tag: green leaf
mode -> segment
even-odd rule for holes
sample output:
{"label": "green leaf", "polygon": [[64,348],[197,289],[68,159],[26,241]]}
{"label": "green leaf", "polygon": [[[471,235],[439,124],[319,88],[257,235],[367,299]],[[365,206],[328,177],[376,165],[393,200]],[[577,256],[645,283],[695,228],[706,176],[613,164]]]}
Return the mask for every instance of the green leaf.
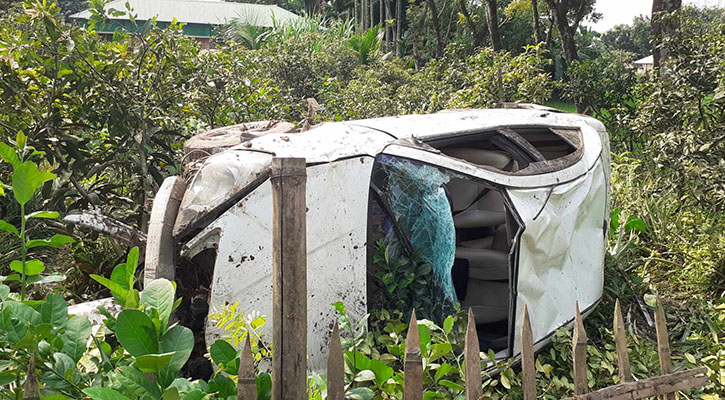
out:
{"label": "green leaf", "polygon": [[171,362],[174,352],[169,353],[155,354],[148,354],[136,357],[136,365],[140,371],[153,373],[159,376],[163,368],[167,366]]}
{"label": "green leaf", "polygon": [[370,389],[365,387],[357,387],[359,388],[354,388],[348,391],[345,396],[346,399],[355,400],[372,400],[376,394]]}
{"label": "green leaf", "polygon": [[440,380],[439,384],[446,387],[459,391],[463,391],[465,388],[461,385],[457,383],[453,382],[449,380],[443,379],[444,380]]}
{"label": "green leaf", "polygon": [[173,310],[174,300],[174,288],[171,282],[163,278],[152,281],[149,285],[145,287],[141,295],[141,304],[149,308],[155,308],[158,312],[164,327],[168,324],[169,318]]}
{"label": "green leaf", "polygon": [[119,296],[123,300],[128,294],[129,290],[121,286],[117,283],[110,280],[104,277],[95,274],[91,274],[90,277],[95,280],[102,285],[109,289],[115,296]]}
{"label": "green leaf", "polygon": [[504,388],[511,390],[511,384],[509,378],[503,374],[501,374],[500,377],[501,384],[505,387]]}
{"label": "green leaf", "polygon": [[123,395],[115,390],[110,388],[100,387],[93,387],[89,388],[83,389],[83,392],[93,400],[132,400],[127,397]]}
{"label": "green leaf", "polygon": [[20,164],[19,158],[15,149],[3,142],[0,142],[0,157],[6,162],[10,164],[14,167]]}
{"label": "green leaf", "polygon": [[200,390],[193,390],[193,391],[186,393],[182,398],[182,400],[203,400],[209,398],[208,395]]}
{"label": "green leaf", "polygon": [[394,370],[382,362],[378,360],[372,359],[370,365],[370,369],[375,375],[375,383],[378,387],[382,387],[394,374]]}
{"label": "green leaf", "polygon": [[8,311],[12,313],[12,316],[28,323],[35,325],[41,323],[41,316],[39,312],[29,305],[21,302],[9,301],[4,304],[3,307],[8,309]]}
{"label": "green leaf", "polygon": [[210,348],[210,353],[212,360],[216,365],[220,365],[225,366],[229,363],[237,358],[237,352],[235,348],[230,344],[224,340],[217,340]]}
{"label": "green leaf", "polygon": [[262,399],[266,399],[271,398],[272,387],[272,383],[271,374],[263,372],[256,376],[256,384],[257,388],[258,398]]}
{"label": "green leaf", "polygon": [[190,356],[194,345],[194,335],[190,329],[177,324],[167,331],[161,339],[159,346],[160,352],[174,352],[171,362],[164,368],[159,379],[161,383],[167,386],[176,378],[179,372]]}
{"label": "green leaf", "polygon": [[41,321],[49,324],[55,328],[59,328],[63,326],[68,319],[67,310],[67,304],[63,297],[55,293],[50,293],[46,298],[40,309],[41,317]]}
{"label": "green leaf", "polygon": [[443,363],[437,368],[434,376],[434,380],[437,382],[438,381],[443,377],[454,369],[454,368],[451,364],[447,363]]}
{"label": "green leaf", "polygon": [[15,235],[15,236],[19,236],[19,233],[16,227],[3,220],[0,220],[0,230],[2,230]]}
{"label": "green leaf", "polygon": [[134,283],[135,277],[134,277],[136,269],[138,265],[139,255],[139,247],[133,247],[129,252],[126,263],[126,272],[128,281],[128,285],[129,289],[134,287]]}
{"label": "green leaf", "polygon": [[60,214],[58,212],[52,211],[37,211],[30,214],[29,214],[25,217],[26,219],[37,218],[50,219],[54,219],[58,218]]}
{"label": "green leaf", "polygon": [[7,299],[9,294],[10,294],[10,287],[6,286],[8,285],[0,284],[0,302],[1,302]]}
{"label": "green leaf", "polygon": [[25,134],[21,131],[17,131],[19,132],[16,135],[16,148],[19,150],[24,150],[27,144],[27,138]]}
{"label": "green leaf", "polygon": [[24,205],[31,200],[35,192],[39,188],[47,181],[55,179],[57,175],[44,171],[40,171],[34,163],[30,161],[27,161],[16,166],[12,178],[13,193],[16,200],[20,205]]}
{"label": "green leaf", "polygon": [[52,236],[49,240],[31,240],[27,242],[26,247],[27,249],[38,247],[46,247],[59,248],[65,244],[69,243],[73,243],[75,240],[69,236],[65,235],[57,234]]}
{"label": "green leaf", "polygon": [[444,321],[443,326],[444,331],[446,335],[450,334],[451,330],[452,332],[454,322],[452,316],[448,316]]}
{"label": "green leaf", "polygon": [[374,381],[376,377],[374,372],[371,370],[367,369],[359,371],[355,376],[354,379],[355,382],[361,382]]}
{"label": "green leaf", "polygon": [[63,342],[62,352],[68,355],[76,362],[78,362],[85,352],[88,339],[91,333],[91,324],[89,321],[87,316],[76,315],[67,320],[65,327],[65,331],[62,336]]}
{"label": "green leaf", "polygon": [[646,230],[646,225],[642,219],[638,218],[630,217],[627,221],[625,225],[625,230],[628,232],[635,230],[639,232],[645,232]]}
{"label": "green leaf", "polygon": [[159,346],[156,328],[150,318],[144,312],[137,310],[125,310],[118,314],[116,322],[116,331],[117,337],[122,346],[134,357],[138,357],[149,354],[155,354],[159,352]]}
{"label": "green leaf", "polygon": [[[27,260],[25,265],[26,269],[25,273],[29,276],[32,275],[36,275],[44,271],[45,267],[43,263],[39,260]],[[23,273],[23,266],[21,260],[15,260],[10,263],[10,269],[21,274]]]}
{"label": "green leaf", "polygon": [[56,274],[44,275],[39,275],[31,276],[26,279],[26,283],[31,284],[41,284],[59,282],[66,280],[66,275],[62,274]]}
{"label": "green leaf", "polygon": [[450,343],[437,343],[439,344],[434,344],[430,346],[431,353],[429,357],[429,362],[434,362],[440,358],[452,352],[452,347]]}

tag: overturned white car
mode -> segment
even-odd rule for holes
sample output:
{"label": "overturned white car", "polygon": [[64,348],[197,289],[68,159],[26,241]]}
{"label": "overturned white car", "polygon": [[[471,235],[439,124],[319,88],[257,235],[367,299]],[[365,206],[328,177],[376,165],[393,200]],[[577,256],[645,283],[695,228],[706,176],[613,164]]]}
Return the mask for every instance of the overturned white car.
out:
{"label": "overturned white car", "polygon": [[180,178],[168,178],[155,199],[148,242],[146,280],[162,276],[176,280],[191,312],[180,316],[182,322],[204,330],[209,344],[221,334],[203,322],[207,308],[215,309],[237,302],[245,312],[257,311],[268,316],[266,328],[271,333],[272,291],[272,191],[269,175],[272,157],[305,157],[307,164],[308,365],[315,370],[323,368],[331,324],[337,320],[331,303],[342,300],[352,318],[360,318],[368,311],[372,257],[380,240],[398,252],[420,251],[422,258],[434,268],[430,284],[437,288],[437,304],[459,302],[475,314],[482,350],[493,349],[499,357],[517,356],[524,304],[529,308],[536,347],[544,346],[556,329],[573,321],[575,300],[585,312],[592,309],[602,297],[604,260],[609,214],[609,138],[602,124],[591,118],[533,105],[520,105],[511,108],[455,111],[324,124],[302,133],[268,133],[259,136],[245,126],[224,129],[218,134],[207,135],[205,141],[237,144],[206,158],[187,184]]}

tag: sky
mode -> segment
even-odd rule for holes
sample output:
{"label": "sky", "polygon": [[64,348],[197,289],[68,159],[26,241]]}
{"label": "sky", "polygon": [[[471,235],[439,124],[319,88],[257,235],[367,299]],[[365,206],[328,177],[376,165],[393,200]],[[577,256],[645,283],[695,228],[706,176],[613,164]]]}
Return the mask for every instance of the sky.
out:
{"label": "sky", "polygon": [[[651,15],[652,0],[596,0],[596,10],[603,15],[602,19],[596,23],[592,25],[591,22],[585,24],[593,27],[594,31],[604,32],[619,24],[628,24],[632,22],[635,16],[642,15]],[[683,4],[702,6],[718,7],[725,7],[725,0],[684,0]]]}

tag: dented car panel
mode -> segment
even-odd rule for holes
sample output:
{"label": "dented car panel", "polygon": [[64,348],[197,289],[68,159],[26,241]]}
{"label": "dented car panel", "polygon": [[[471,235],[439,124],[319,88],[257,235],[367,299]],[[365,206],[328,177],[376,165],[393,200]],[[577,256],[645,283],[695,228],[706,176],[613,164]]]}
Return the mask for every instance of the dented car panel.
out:
{"label": "dented car panel", "polygon": [[[322,125],[302,133],[269,133],[240,143],[205,160],[187,187],[172,231],[179,259],[198,269],[207,269],[211,284],[201,291],[213,311],[237,302],[246,313],[256,311],[268,316],[264,335],[271,337],[272,311],[272,191],[268,172],[272,157],[303,157],[307,160],[308,338],[309,365],[315,371],[323,368],[331,325],[337,320],[330,304],[341,300],[355,321],[369,311],[369,262],[376,240],[400,244],[400,252],[410,251],[411,235],[415,234],[394,202],[399,198],[384,190],[391,176],[382,176],[380,185],[374,185],[373,174],[389,161],[442,171],[444,179],[427,189],[429,204],[411,204],[410,213],[422,212],[420,207],[435,207],[428,215],[441,219],[441,226],[455,230],[455,238],[433,241],[440,251],[453,257],[437,257],[433,262],[436,282],[430,284],[448,289],[441,301],[460,301],[463,306],[473,308],[481,337],[481,346],[494,350],[498,357],[510,357],[519,354],[519,335],[524,304],[529,308],[537,348],[548,342],[552,332],[574,319],[574,302],[578,301],[583,310],[591,310],[602,296],[603,261],[609,215],[609,137],[600,122],[582,115],[559,113],[542,106],[527,105],[526,109],[461,110],[430,115],[411,115]],[[223,334],[208,323],[204,331],[208,344]],[[430,235],[450,235],[450,229],[431,231]],[[202,263],[194,261],[211,252],[216,254]],[[180,273],[175,278],[183,285],[186,277]]]}

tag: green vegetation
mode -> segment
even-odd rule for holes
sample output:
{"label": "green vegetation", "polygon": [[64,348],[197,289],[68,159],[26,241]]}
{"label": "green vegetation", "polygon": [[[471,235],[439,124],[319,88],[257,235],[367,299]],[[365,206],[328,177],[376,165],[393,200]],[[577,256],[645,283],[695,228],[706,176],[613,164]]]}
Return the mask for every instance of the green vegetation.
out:
{"label": "green vegetation", "polygon": [[[618,381],[611,329],[614,298],[623,301],[634,375],[641,379],[658,370],[653,330],[646,321],[658,296],[666,307],[676,368],[708,367],[711,386],[688,394],[692,398],[715,399],[725,390],[725,135],[725,16],[721,10],[684,9],[675,15],[682,24],[678,35],[655,42],[669,54],[661,72],[639,76],[628,63],[650,47],[642,32],[645,18],[602,37],[590,31],[575,28],[579,59],[564,60],[554,27],[545,36],[532,30],[530,22],[537,14],[543,25],[552,20],[544,4],[534,14],[530,1],[499,1],[502,51],[486,48],[488,29],[483,2],[428,1],[404,6],[406,31],[398,38],[393,20],[379,26],[336,19],[352,13],[336,2],[325,3],[324,16],[301,24],[258,30],[230,24],[218,49],[206,52],[192,39],[183,36],[178,23],[162,30],[149,21],[141,34],[117,33],[111,41],[101,38],[93,28],[104,20],[101,1],[92,1],[95,16],[90,27],[70,26],[54,3],[29,0],[22,4],[0,2],[0,154],[5,163],[0,168],[0,208],[0,398],[14,399],[37,394],[54,399],[83,398],[201,399],[234,396],[240,342],[250,335],[255,362],[263,365],[273,350],[258,337],[265,318],[230,307],[210,316],[230,337],[209,346],[209,357],[218,368],[207,381],[188,381],[182,369],[195,343],[190,329],[169,322],[178,303],[175,284],[161,279],[138,293],[139,251],[84,232],[70,232],[54,219],[69,212],[96,209],[145,231],[151,199],[164,177],[180,173],[181,147],[186,138],[203,130],[250,121],[281,118],[300,123],[307,114],[306,98],[315,98],[322,107],[314,122],[440,111],[446,108],[491,107],[501,100],[543,103],[568,112],[580,107],[606,124],[612,139],[612,215],[604,301],[588,320],[590,388],[601,387]],[[337,303],[350,395],[365,399],[400,398],[407,315],[394,307],[373,313],[361,321],[350,321],[343,304]],[[456,398],[461,395],[464,316],[459,310],[438,325],[428,319],[419,321],[427,398]],[[552,399],[572,395],[570,334],[562,330],[537,360],[539,390]],[[415,260],[390,260],[380,248],[378,277],[391,296],[384,301],[401,304],[422,288],[410,274],[424,275],[430,266]],[[68,303],[110,295],[124,308],[115,318],[108,310],[102,331],[93,333],[88,318],[67,315]],[[484,378],[486,398],[520,398],[521,373],[508,360],[495,362],[502,374]],[[310,398],[324,398],[325,376],[310,376]],[[262,372],[257,379],[261,399],[268,395],[271,378]],[[431,4],[437,7],[437,23],[429,16]]]}

